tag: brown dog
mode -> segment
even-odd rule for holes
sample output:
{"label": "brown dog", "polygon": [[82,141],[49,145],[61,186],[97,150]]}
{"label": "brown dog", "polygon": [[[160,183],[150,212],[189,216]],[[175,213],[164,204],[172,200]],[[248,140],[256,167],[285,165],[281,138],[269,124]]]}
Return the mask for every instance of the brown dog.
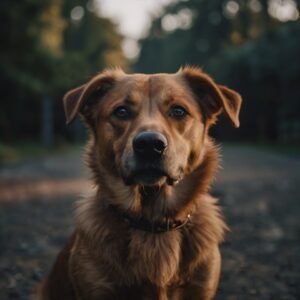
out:
{"label": "brown dog", "polygon": [[174,74],[158,74],[150,75],[140,74],[128,75],[118,69],[105,71],[86,84],[67,93],[63,100],[68,124],[80,113],[91,131],[87,154],[87,161],[92,173],[97,190],[94,196],[80,202],[76,211],[76,231],[60,254],[50,274],[41,286],[38,299],[64,300],[75,299],[87,300],[126,299],[199,299],[212,299],[216,292],[220,271],[220,257],[218,245],[222,241],[226,227],[215,199],[208,195],[209,186],[218,166],[218,152],[208,135],[208,129],[216,120],[217,115],[224,111],[235,126],[239,126],[238,116],[241,103],[240,95],[224,86],[218,85],[200,69],[187,67]]}

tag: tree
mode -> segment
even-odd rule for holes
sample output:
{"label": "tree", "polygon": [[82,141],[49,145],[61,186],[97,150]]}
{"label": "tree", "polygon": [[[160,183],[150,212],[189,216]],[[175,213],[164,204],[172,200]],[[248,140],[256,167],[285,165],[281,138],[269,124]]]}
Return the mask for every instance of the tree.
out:
{"label": "tree", "polygon": [[[14,2],[3,0],[0,4],[0,16],[3,23],[9,30],[9,35],[3,29],[0,33],[1,42],[0,71],[0,82],[2,94],[2,99],[0,103],[0,135],[2,141],[14,141],[20,139],[37,139],[40,135],[42,103],[41,99],[46,99],[55,112],[53,126],[57,134],[66,136],[67,132],[64,125],[64,119],[61,101],[63,94],[69,89],[90,79],[95,73],[108,66],[117,64],[126,67],[126,62],[121,49],[122,36],[117,32],[116,27],[111,21],[100,16],[95,11],[87,10],[86,1],[56,0],[27,0]],[[77,5],[84,12],[80,19],[70,18],[70,14]]]}
{"label": "tree", "polygon": [[[16,136],[20,129],[31,132],[35,130],[32,120],[34,120],[38,114],[37,110],[36,97],[45,87],[42,77],[41,67],[49,67],[52,60],[51,55],[41,47],[40,40],[40,34],[46,25],[41,18],[43,12],[47,11],[51,5],[51,1],[26,0],[19,2],[14,2],[3,0],[0,4],[0,17],[5,27],[9,29],[9,34],[2,29],[1,34],[0,77],[2,96],[0,111],[0,134],[3,140],[11,140]],[[32,101],[27,101],[29,96]]]}
{"label": "tree", "polygon": [[[219,82],[230,86],[242,93],[243,101],[241,127],[238,131],[230,131],[228,126],[217,127],[214,133],[220,137],[251,140],[272,141],[300,141],[300,124],[298,120],[300,115],[299,104],[299,79],[300,74],[299,63],[300,44],[299,35],[299,0],[297,8],[295,1],[259,0],[214,0],[210,1],[198,0],[176,1],[167,7],[162,15],[154,20],[148,36],[140,41],[141,47],[140,55],[135,67],[138,72],[163,72],[176,71],[180,65],[189,64],[195,64],[201,66]],[[188,26],[184,26],[181,19],[182,12],[190,16]],[[289,5],[289,15],[287,15],[284,5]]]}

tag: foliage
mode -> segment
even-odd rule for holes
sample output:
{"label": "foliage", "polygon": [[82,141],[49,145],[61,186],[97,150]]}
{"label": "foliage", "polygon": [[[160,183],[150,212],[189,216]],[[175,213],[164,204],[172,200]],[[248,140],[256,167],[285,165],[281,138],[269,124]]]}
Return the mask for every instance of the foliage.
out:
{"label": "foliage", "polygon": [[[241,0],[237,1],[221,0],[206,1],[202,0],[178,1],[166,7],[164,13],[154,20],[148,36],[140,41],[141,47],[140,56],[135,66],[136,70],[140,72],[174,72],[182,65],[189,64],[195,64],[202,67],[219,81],[237,89],[242,95],[244,100],[241,116],[241,128],[237,131],[232,131],[225,125],[215,128],[214,132],[216,136],[231,139],[264,140],[283,142],[300,142],[300,123],[299,94],[300,58],[300,38],[299,21],[283,23],[270,14],[270,5],[275,1],[250,0],[252,1]],[[184,12],[188,12],[190,17],[189,26],[183,26],[180,15]],[[167,23],[173,18],[173,28]],[[299,19],[299,2],[297,14]]]}
{"label": "foliage", "polygon": [[[56,0],[47,0],[43,1],[35,0],[12,1],[2,0],[0,4],[0,15],[2,22],[2,28],[0,32],[1,43],[0,50],[0,77],[2,96],[0,107],[0,135],[2,141],[13,142],[20,138],[35,140],[39,137],[41,124],[41,98],[50,97],[53,102],[52,106],[55,112],[54,130],[62,135],[66,134],[63,124],[63,114],[61,102],[62,95],[69,89],[85,82],[98,71],[114,63],[126,67],[126,62],[121,49],[122,36],[118,34],[114,24],[110,20],[100,17],[95,12],[86,8],[86,1]],[[74,6],[79,6],[84,13],[82,18],[75,20],[71,19],[70,14]]]}
{"label": "foliage", "polygon": [[276,30],[271,31],[258,40],[252,41],[233,51],[227,51],[220,59],[219,65],[222,66],[223,73],[220,77],[222,81],[240,91],[244,99],[244,106],[241,115],[243,121],[240,133],[244,139],[253,140],[267,140],[281,142],[300,142],[300,125],[299,121],[300,111],[300,93],[299,86],[300,64],[300,41],[294,37],[300,36],[300,23],[290,23]]}

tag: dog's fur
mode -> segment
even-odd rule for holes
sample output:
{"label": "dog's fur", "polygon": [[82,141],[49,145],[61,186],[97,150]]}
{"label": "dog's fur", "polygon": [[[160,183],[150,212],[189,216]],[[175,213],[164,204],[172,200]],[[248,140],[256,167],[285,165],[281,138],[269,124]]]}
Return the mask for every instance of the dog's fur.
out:
{"label": "dog's fur", "polygon": [[[216,200],[207,193],[218,166],[218,150],[208,135],[208,128],[215,123],[217,115],[224,111],[235,126],[239,126],[238,116],[241,103],[239,94],[223,86],[218,85],[199,68],[186,67],[181,69],[175,74],[156,74],[152,75],[138,74],[129,75],[118,69],[106,70],[84,85],[67,93],[64,99],[65,110],[68,124],[80,113],[90,130],[90,139],[87,149],[87,163],[92,171],[94,182],[97,188],[95,195],[80,201],[76,210],[76,230],[60,254],[48,278],[43,282],[39,291],[38,299],[59,300],[80,299],[84,300],[105,299],[155,299],[159,300],[176,299],[212,299],[215,295],[219,279],[221,261],[219,247],[227,227],[224,222]],[[132,171],[137,164],[132,148],[132,140],[141,132],[153,131],[162,133],[168,141],[168,146],[164,154],[162,167],[165,173],[157,178],[139,177]],[[122,212],[137,220],[144,218],[150,223],[179,220],[184,224],[180,228],[160,233],[146,231],[132,226],[122,218]],[[130,107],[130,114],[124,119],[115,113],[116,107]],[[182,107],[189,113],[178,117],[172,110],[174,105]]]}

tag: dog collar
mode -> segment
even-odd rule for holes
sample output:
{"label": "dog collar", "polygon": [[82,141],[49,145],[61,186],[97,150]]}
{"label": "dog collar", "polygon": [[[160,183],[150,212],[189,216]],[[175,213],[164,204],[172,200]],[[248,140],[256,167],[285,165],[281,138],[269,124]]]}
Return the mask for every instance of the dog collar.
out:
{"label": "dog collar", "polygon": [[187,224],[188,224],[191,218],[191,214],[188,214],[184,220],[176,220],[167,218],[167,222],[152,222],[144,218],[136,218],[130,215],[125,212],[120,211],[119,209],[113,206],[111,206],[113,212],[117,215],[132,228],[143,231],[153,233],[162,233],[170,231],[177,230],[183,227]]}

